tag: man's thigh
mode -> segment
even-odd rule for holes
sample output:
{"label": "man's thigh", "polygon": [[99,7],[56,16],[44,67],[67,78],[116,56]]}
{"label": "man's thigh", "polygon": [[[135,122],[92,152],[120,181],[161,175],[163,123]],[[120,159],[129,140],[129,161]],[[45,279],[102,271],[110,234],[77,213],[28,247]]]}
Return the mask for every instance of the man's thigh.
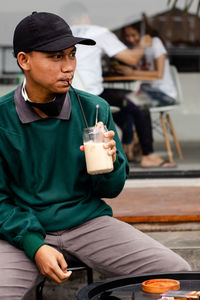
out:
{"label": "man's thigh", "polygon": [[63,250],[65,250],[76,256],[94,269],[109,276],[114,276],[132,274],[140,274],[158,272],[187,271],[191,270],[189,266],[182,258],[147,235],[139,231],[132,226],[108,216],[104,216],[89,221],[84,224],[70,230],[65,231],[62,235]]}
{"label": "man's thigh", "polygon": [[19,300],[23,299],[28,291],[39,282],[42,278],[37,269],[34,263],[26,256],[24,252],[14,247],[4,240],[0,240],[0,300]]}

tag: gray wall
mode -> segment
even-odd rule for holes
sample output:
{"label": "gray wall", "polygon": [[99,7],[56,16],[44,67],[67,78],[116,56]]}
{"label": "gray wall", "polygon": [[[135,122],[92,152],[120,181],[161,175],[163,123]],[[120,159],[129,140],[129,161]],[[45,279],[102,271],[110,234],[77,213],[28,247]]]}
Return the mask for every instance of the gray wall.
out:
{"label": "gray wall", "polygon": [[[167,0],[94,0],[78,0],[82,3],[87,7],[89,14],[93,23],[115,29],[140,17],[142,12],[146,12],[149,16],[152,14],[163,11],[167,9]],[[12,44],[12,39],[13,31],[17,23],[24,17],[34,11],[46,11],[59,14],[64,17],[67,16],[63,6],[71,0],[33,0],[35,1],[27,0],[19,0],[15,1],[11,0],[3,1],[5,0],[0,0],[0,44]],[[194,11],[198,0],[194,0],[193,6],[191,7],[191,11]],[[185,1],[179,0],[180,7],[182,8]]]}

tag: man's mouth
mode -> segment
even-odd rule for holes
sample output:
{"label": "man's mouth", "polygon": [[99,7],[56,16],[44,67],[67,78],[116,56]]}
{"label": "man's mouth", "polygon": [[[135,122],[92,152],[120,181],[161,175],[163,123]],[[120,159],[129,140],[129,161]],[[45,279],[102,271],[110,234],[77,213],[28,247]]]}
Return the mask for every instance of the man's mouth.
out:
{"label": "man's mouth", "polygon": [[69,82],[70,84],[72,82],[72,78],[68,78],[66,79],[62,79],[59,81],[61,81],[65,84],[63,85],[69,86]]}

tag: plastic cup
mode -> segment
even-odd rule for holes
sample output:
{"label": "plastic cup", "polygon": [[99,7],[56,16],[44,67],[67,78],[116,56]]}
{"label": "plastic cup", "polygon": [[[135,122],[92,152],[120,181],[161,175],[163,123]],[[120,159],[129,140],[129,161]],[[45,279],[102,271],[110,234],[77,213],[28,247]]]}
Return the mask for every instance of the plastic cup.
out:
{"label": "plastic cup", "polygon": [[108,153],[109,149],[105,149],[104,146],[105,141],[106,143],[106,138],[105,138],[103,133],[107,131],[108,131],[105,125],[100,127],[96,126],[92,127],[84,128],[83,135],[83,141],[85,153],[87,172],[92,175],[107,173],[111,172],[113,169],[113,163],[112,156],[108,155]]}

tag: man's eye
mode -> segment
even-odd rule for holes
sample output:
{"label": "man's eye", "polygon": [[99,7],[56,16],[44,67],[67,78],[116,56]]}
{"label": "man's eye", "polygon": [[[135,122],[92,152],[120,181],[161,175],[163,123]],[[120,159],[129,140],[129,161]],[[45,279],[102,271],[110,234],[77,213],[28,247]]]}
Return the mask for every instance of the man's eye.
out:
{"label": "man's eye", "polygon": [[73,57],[77,56],[76,55],[76,52],[72,52],[71,55]]}
{"label": "man's eye", "polygon": [[55,59],[61,59],[62,57],[62,55],[58,54],[57,54],[53,56]]}

